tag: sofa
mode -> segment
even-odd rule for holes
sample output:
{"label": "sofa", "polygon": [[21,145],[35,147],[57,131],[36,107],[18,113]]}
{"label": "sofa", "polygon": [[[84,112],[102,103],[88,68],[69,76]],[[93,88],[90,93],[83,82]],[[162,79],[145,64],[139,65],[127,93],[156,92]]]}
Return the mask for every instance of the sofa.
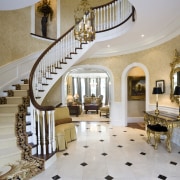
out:
{"label": "sofa", "polygon": [[100,107],[102,107],[102,97],[90,97],[84,96],[84,100],[83,105],[84,105],[84,109],[86,112],[86,114],[88,110],[96,110],[98,114],[98,109],[99,111]]}
{"label": "sofa", "polygon": [[54,119],[55,117],[55,129],[56,147],[57,151],[61,151],[67,149],[68,145],[68,143],[77,139],[76,131],[74,123],[72,122],[72,118],[70,117],[69,110],[67,106],[63,106],[61,107],[55,108]]}

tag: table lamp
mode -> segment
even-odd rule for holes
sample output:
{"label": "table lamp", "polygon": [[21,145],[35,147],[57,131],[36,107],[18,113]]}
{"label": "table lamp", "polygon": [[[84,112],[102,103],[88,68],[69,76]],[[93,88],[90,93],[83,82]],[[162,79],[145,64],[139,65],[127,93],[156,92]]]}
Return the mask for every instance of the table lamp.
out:
{"label": "table lamp", "polygon": [[158,94],[162,94],[162,90],[161,87],[154,87],[153,90],[152,94],[156,94],[156,107],[155,114],[158,115],[159,114],[158,105]]}
{"label": "table lamp", "polygon": [[180,86],[176,86],[174,91],[174,95],[178,97],[179,105],[179,116],[177,116],[177,119],[180,120]]}
{"label": "table lamp", "polygon": [[72,95],[68,95],[67,98],[67,102],[68,106],[72,105],[72,104],[74,100]]}

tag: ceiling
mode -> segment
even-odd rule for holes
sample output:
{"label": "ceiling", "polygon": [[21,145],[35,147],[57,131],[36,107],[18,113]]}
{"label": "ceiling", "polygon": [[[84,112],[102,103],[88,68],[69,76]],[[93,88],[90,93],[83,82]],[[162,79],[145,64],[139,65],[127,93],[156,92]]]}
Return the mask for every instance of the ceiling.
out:
{"label": "ceiling", "polygon": [[[167,41],[175,37],[180,34],[180,0],[129,0],[134,6],[136,10],[136,20],[130,30],[119,37],[115,39],[110,39],[110,40],[98,43],[95,44],[91,51],[91,57],[96,57],[111,56],[125,54],[135,52],[149,48],[158,45]],[[22,8],[33,5],[35,3],[39,1],[37,0],[0,0],[0,10],[9,10]]]}

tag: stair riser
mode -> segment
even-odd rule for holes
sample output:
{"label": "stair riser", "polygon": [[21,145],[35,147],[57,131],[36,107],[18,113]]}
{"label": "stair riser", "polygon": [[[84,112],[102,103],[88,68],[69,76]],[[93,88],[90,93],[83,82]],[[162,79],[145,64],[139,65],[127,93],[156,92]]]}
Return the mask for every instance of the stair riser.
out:
{"label": "stair riser", "polygon": [[0,128],[0,135],[10,134],[14,134],[15,136],[15,127],[10,126],[12,127],[5,126],[7,127],[4,127]]}
{"label": "stair riser", "polygon": [[19,90],[15,91],[14,92],[14,96],[17,97],[26,97],[28,94],[26,90],[22,90],[18,91]]}
{"label": "stair riser", "polygon": [[1,140],[0,138],[0,149],[3,149],[15,147],[18,145],[16,145],[16,141],[17,141],[15,137],[14,138]]}
{"label": "stair riser", "polygon": [[23,102],[22,98],[7,98],[7,104],[22,104]]}
{"label": "stair riser", "polygon": [[0,166],[8,165],[9,163],[13,164],[11,163],[17,163],[17,161],[21,160],[21,152],[15,152],[17,153],[9,154],[8,153],[8,157],[4,156],[6,157],[0,157]]}
{"label": "stair riser", "polygon": [[17,105],[16,107],[0,107],[0,113],[17,113],[19,109],[18,109]]}
{"label": "stair riser", "polygon": [[10,124],[8,123],[13,124],[15,123],[15,116],[0,116],[0,125],[2,122],[3,126],[5,124]]}
{"label": "stair riser", "polygon": [[29,84],[25,84],[21,85],[21,90],[28,90],[29,88]]}

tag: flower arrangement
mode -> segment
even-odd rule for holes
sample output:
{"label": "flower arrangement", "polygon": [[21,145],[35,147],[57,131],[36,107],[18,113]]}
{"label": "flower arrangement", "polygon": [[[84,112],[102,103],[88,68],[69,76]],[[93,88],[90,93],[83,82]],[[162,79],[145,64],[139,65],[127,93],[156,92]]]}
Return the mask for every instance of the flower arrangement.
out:
{"label": "flower arrangement", "polygon": [[42,1],[38,3],[37,10],[37,11],[45,16],[50,16],[50,20],[52,20],[53,14],[53,10],[51,6],[50,5],[50,0],[49,1],[47,0],[42,0]]}

